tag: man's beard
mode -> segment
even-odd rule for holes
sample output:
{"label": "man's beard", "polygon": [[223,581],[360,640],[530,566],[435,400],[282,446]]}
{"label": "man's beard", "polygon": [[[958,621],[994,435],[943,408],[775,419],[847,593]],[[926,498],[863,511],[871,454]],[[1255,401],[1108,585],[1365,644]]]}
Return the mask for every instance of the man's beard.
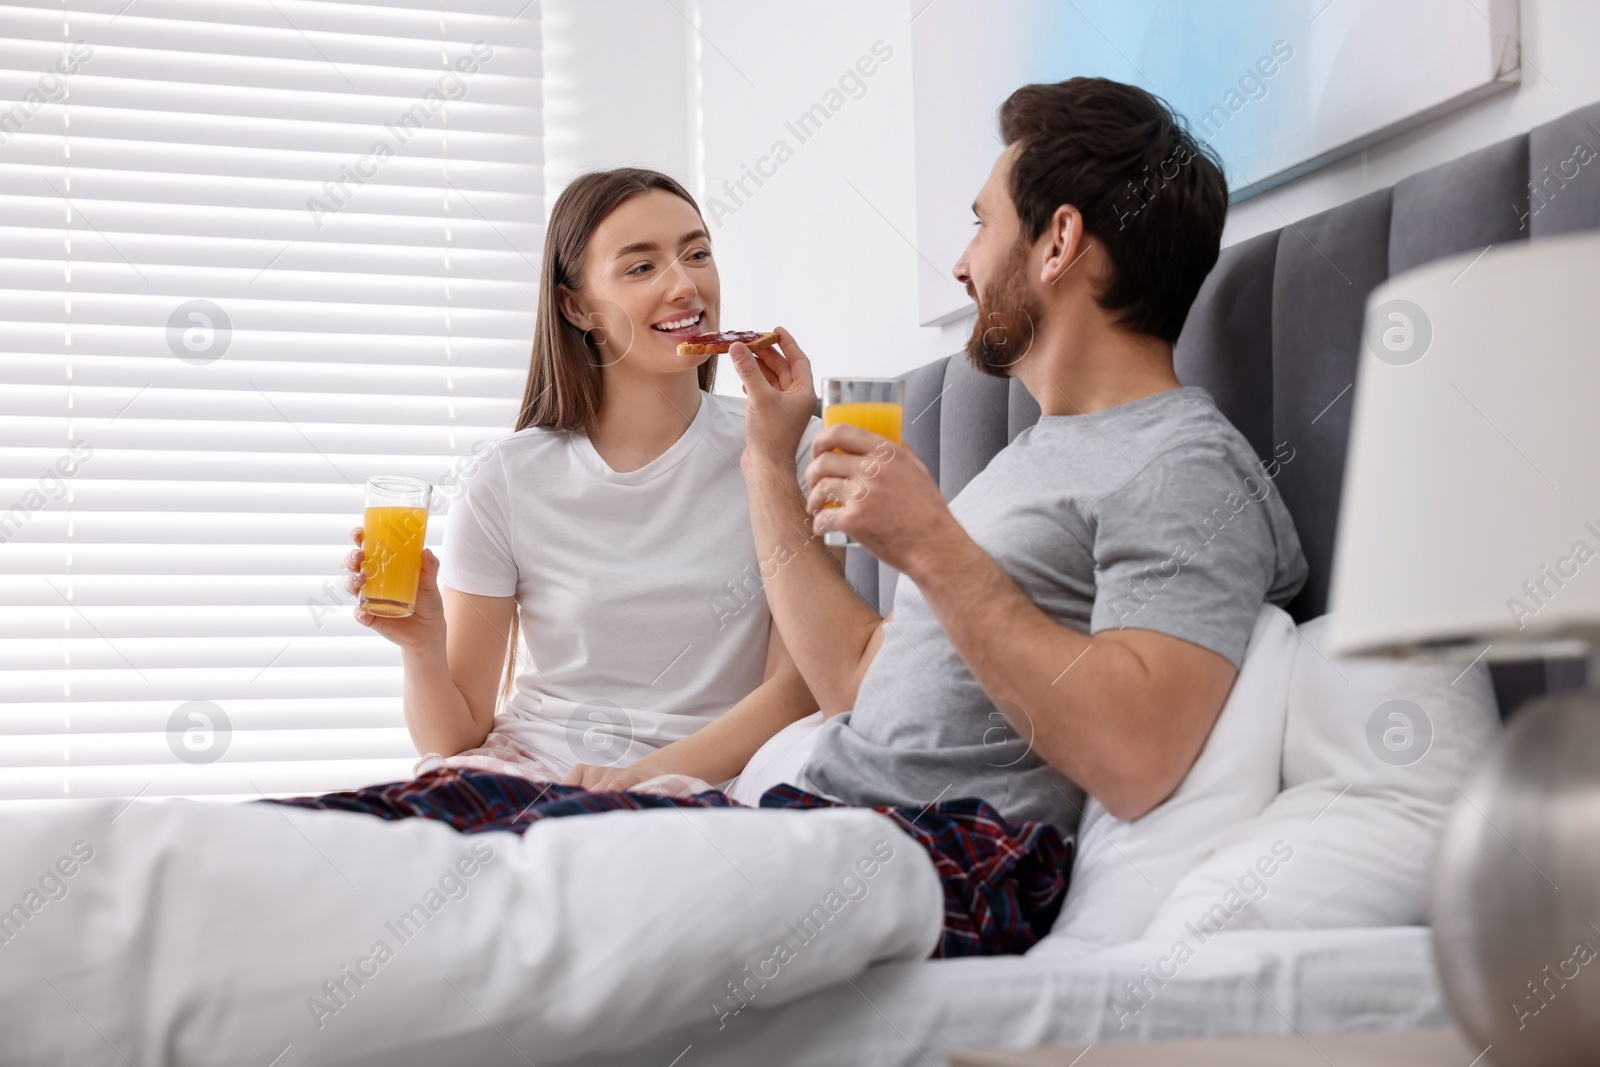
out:
{"label": "man's beard", "polygon": [[999,275],[979,295],[969,281],[968,291],[978,305],[978,316],[966,346],[966,353],[970,363],[981,372],[997,377],[1010,377],[1010,369],[1032,348],[1035,333],[1042,321],[1043,305],[1027,286],[1025,274],[1031,245],[1019,238]]}

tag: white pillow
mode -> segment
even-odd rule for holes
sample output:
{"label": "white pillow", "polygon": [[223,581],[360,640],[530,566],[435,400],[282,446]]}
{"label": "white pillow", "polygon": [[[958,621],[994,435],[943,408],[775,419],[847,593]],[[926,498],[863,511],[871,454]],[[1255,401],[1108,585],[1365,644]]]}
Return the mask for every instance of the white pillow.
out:
{"label": "white pillow", "polygon": [[826,718],[820,710],[790,724],[768,739],[753,755],[742,772],[722,787],[722,791],[736,802],[755,807],[766,790],[779,784],[795,784],[815,745],[817,731]]}
{"label": "white pillow", "polygon": [[1214,927],[1370,927],[1412,924],[1427,921],[1428,880],[1443,821],[1471,764],[1501,727],[1487,668],[1449,663],[1334,657],[1325,651],[1329,615],[1299,627],[1306,644],[1296,658],[1290,688],[1282,758],[1283,791],[1253,821],[1229,835],[1229,840],[1174,888],[1144,932],[1148,938],[1208,938]]}
{"label": "white pillow", "polygon": [[1175,884],[1220,845],[1230,833],[1260,813],[1278,792],[1288,687],[1298,639],[1291,617],[1268,603],[1260,611],[1238,676],[1202,752],[1173,795],[1151,812],[1134,821],[1117,820],[1092,798],[1085,804],[1068,894],[1051,934],[1104,944],[1136,939]]}

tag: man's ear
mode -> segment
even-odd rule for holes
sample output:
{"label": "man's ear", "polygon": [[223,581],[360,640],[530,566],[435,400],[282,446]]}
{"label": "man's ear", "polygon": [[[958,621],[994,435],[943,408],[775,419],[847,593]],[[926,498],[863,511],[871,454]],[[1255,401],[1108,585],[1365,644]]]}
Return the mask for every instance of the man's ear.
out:
{"label": "man's ear", "polygon": [[557,287],[556,292],[558,307],[563,317],[576,329],[585,330],[590,327],[584,324],[592,317],[584,311],[575,293],[563,285]]}
{"label": "man's ear", "polygon": [[1085,233],[1081,214],[1074,205],[1061,205],[1054,212],[1043,235],[1044,255],[1040,270],[1039,281],[1047,286],[1056,284],[1078,261],[1092,243]]}

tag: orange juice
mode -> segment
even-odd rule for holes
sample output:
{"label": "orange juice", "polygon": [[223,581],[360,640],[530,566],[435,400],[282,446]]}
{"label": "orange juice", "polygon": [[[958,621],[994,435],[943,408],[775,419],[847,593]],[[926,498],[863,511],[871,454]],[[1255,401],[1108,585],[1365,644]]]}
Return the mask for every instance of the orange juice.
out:
{"label": "orange juice", "polygon": [[362,569],[365,579],[360,595],[360,609],[373,615],[389,617],[406,617],[414,612],[428,513],[427,508],[403,506],[368,506],[364,512],[363,546],[365,553]]}
{"label": "orange juice", "polygon": [[903,406],[897,403],[878,401],[861,401],[857,402],[843,402],[825,405],[822,414],[823,425],[828,426],[843,423],[857,426],[884,437],[898,444],[901,440]]}

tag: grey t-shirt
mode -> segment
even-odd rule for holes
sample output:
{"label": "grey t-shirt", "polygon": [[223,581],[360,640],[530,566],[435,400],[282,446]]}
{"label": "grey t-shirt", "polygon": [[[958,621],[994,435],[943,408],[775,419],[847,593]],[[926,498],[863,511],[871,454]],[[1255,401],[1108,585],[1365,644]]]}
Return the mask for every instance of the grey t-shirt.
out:
{"label": "grey t-shirt", "polygon": [[[1202,646],[1240,665],[1263,598],[1285,604],[1302,586],[1308,569],[1291,519],[1272,484],[1285,457],[1263,464],[1202,388],[1185,386],[1092,414],[1043,417],[998,454],[949,504],[956,519],[1038,607],[1058,623],[1086,633],[1126,627],[1162,632]],[[881,648],[862,680],[854,709],[824,722],[798,785],[854,804],[920,805],[974,795],[992,803],[1007,820],[1044,819],[1070,834],[1077,826],[1083,791],[1039,757],[992,703],[952,646],[917,586],[901,575]],[[1039,664],[1054,675],[1070,664]],[[1059,677],[1064,691],[1072,689],[1071,673]]]}

